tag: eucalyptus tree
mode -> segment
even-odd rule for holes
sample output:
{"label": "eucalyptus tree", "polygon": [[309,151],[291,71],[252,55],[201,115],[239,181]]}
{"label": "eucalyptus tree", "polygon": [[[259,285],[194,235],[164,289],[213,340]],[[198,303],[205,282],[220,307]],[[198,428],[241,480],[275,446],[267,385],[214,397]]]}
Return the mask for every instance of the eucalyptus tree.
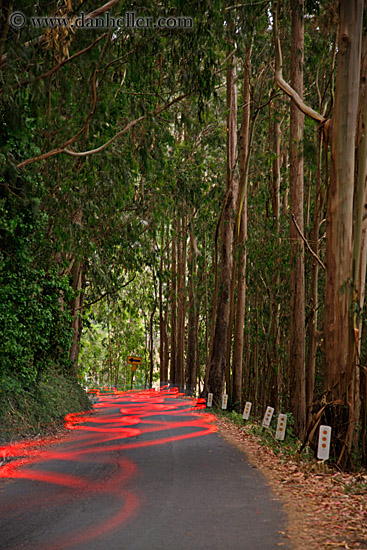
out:
{"label": "eucalyptus tree", "polygon": [[[331,127],[331,169],[326,222],[327,237],[325,258],[327,269],[325,300],[325,331],[326,389],[328,400],[335,403],[331,411],[331,420],[334,425],[347,421],[347,430],[338,460],[344,463],[350,460],[354,433],[359,416],[357,372],[353,357],[357,350],[355,343],[354,322],[351,310],[352,306],[352,298],[350,284],[354,285],[352,268],[353,248],[353,203],[355,171],[355,147],[361,60],[361,48],[363,13],[364,2],[356,1],[349,5],[345,2],[340,2],[340,11],[336,87],[335,104]],[[347,415],[344,405],[348,404]],[[342,401],[341,407],[336,403]]]}
{"label": "eucalyptus tree", "polygon": [[233,277],[233,288],[236,275],[235,269],[238,263],[237,288],[237,299],[235,316],[232,369],[232,401],[241,411],[243,402],[243,367],[244,329],[246,298],[246,267],[247,261],[246,246],[248,226],[248,214],[247,210],[248,194],[248,179],[253,132],[254,132],[255,116],[252,117],[252,123],[250,127],[251,106],[251,92],[250,88],[251,78],[251,43],[247,47],[243,70],[243,104],[240,137],[239,166],[239,197],[237,211],[237,221],[235,229],[235,253],[238,257],[234,264]]}
{"label": "eucalyptus tree", "polygon": [[230,302],[233,261],[233,232],[235,219],[234,215],[239,191],[237,162],[238,158],[237,143],[237,95],[236,72],[236,58],[232,55],[228,63],[226,80],[227,98],[227,120],[226,124],[227,138],[227,173],[226,190],[223,201],[221,227],[221,256],[219,289],[215,323],[214,337],[211,355],[208,385],[208,392],[213,394],[214,403],[219,404],[224,388],[224,377],[226,369],[226,362],[230,323]]}

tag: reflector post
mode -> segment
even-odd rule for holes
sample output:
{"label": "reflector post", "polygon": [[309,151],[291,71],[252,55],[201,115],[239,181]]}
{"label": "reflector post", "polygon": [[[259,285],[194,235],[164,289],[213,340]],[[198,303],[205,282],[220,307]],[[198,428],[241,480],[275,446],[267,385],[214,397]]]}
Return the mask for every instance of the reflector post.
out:
{"label": "reflector post", "polygon": [[228,394],[223,394],[222,401],[222,409],[227,409],[228,399]]}
{"label": "reflector post", "polygon": [[265,413],[262,423],[262,425],[264,428],[268,428],[270,425],[274,411],[274,408],[268,406]]}
{"label": "reflector post", "polygon": [[319,431],[319,438],[318,447],[317,458],[321,460],[328,460],[330,451],[331,434],[331,430],[332,430],[330,426],[321,425]]}
{"label": "reflector post", "polygon": [[276,439],[280,440],[284,440],[285,436],[287,420],[287,416],[286,414],[282,414],[280,413],[278,417],[277,427],[276,434]]}
{"label": "reflector post", "polygon": [[248,418],[249,418],[252,406],[252,403],[250,402],[246,402],[245,407],[243,413],[243,418],[244,420],[248,420]]}

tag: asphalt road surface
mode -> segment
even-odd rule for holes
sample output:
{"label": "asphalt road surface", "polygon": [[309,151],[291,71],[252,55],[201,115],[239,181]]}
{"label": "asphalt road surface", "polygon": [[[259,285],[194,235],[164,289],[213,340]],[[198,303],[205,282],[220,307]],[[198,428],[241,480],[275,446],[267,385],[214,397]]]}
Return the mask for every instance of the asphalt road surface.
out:
{"label": "asphalt road surface", "polygon": [[277,550],[288,547],[279,531],[285,531],[285,520],[280,506],[257,470],[250,466],[241,452],[227,443],[217,434],[214,419],[204,405],[168,390],[163,392],[134,392],[100,396],[93,415],[70,415],[67,419],[71,435],[62,441],[47,440],[42,448],[23,443],[1,448],[0,453],[7,460],[0,470],[0,549],[5,550],[201,550]]}

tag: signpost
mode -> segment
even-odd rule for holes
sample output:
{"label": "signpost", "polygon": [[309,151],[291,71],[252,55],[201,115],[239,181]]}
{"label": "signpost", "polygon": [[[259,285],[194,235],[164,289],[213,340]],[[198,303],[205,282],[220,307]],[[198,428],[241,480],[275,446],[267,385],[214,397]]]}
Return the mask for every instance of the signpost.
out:
{"label": "signpost", "polygon": [[133,384],[133,380],[135,371],[137,370],[138,366],[140,366],[142,361],[142,358],[138,356],[129,356],[127,360],[127,361],[131,368],[131,385],[130,389],[132,390]]}

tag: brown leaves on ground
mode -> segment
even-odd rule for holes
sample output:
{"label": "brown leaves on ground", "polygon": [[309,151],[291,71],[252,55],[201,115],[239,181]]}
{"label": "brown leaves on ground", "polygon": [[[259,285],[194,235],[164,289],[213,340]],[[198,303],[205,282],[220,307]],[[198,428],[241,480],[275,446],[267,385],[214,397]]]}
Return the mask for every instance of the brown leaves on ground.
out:
{"label": "brown leaves on ground", "polygon": [[367,550],[367,472],[360,474],[350,474],[334,471],[323,471],[321,463],[310,464],[299,462],[283,456],[279,457],[268,447],[262,445],[259,438],[224,418],[217,418],[219,434],[246,454],[251,464],[262,472],[273,491],[281,500],[288,517],[288,528],[285,535],[295,550],[322,550],[341,549]]}

